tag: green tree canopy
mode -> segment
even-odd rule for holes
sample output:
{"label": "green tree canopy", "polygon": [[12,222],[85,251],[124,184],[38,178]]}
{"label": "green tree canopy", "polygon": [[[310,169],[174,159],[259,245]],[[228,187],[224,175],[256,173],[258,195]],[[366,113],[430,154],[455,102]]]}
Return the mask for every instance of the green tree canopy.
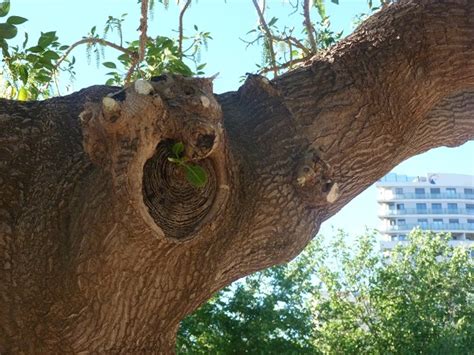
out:
{"label": "green tree canopy", "polygon": [[182,322],[178,342],[178,353],[201,353],[236,354],[241,353],[264,354],[278,353],[289,354],[317,353],[330,354],[470,354],[474,343],[474,263],[467,249],[449,247],[449,236],[417,231],[412,232],[406,245],[401,244],[388,255],[383,255],[378,248],[373,233],[358,238],[355,249],[346,243],[347,236],[341,232],[330,243],[316,240],[293,262],[275,267],[248,277],[221,291],[209,302]]}

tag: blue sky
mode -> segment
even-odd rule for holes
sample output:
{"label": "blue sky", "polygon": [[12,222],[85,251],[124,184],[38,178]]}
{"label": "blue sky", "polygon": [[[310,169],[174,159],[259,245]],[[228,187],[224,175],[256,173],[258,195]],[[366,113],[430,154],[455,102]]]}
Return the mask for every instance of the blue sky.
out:
{"label": "blue sky", "polygon": [[[261,49],[255,46],[249,48],[238,38],[246,38],[245,34],[255,26],[257,19],[251,0],[202,0],[192,5],[185,17],[185,29],[192,30],[194,24],[201,30],[210,31],[213,39],[209,44],[208,50],[202,52],[202,62],[207,62],[206,75],[220,73],[215,82],[215,91],[219,93],[238,89],[243,74],[256,70],[255,64],[261,61]],[[87,34],[94,24],[101,30],[109,14],[118,17],[124,13],[128,13],[124,34],[126,39],[134,40],[139,36],[137,31],[139,15],[138,7],[135,0],[12,0],[11,14],[25,17],[30,20],[21,27],[29,32],[32,43],[36,41],[36,33],[56,30],[62,43],[71,44]],[[393,172],[415,176],[424,175],[429,172],[468,174],[474,175],[474,141],[457,148],[439,148],[408,160],[394,168]],[[362,233],[366,227],[375,228],[378,222],[376,214],[377,209],[375,187],[370,187],[345,207],[339,213],[323,224],[320,232],[326,235],[333,235],[332,227],[345,229],[351,235]],[[344,34],[351,33],[354,16],[367,11],[367,0],[340,0],[340,5],[327,4],[328,10],[334,30],[344,30]],[[89,64],[86,58],[85,48],[79,48],[74,51],[77,61],[77,77],[73,85],[74,90],[105,82],[106,69],[96,67],[94,59]],[[149,28],[149,34],[175,36],[178,22],[178,7],[170,0],[170,7],[166,12],[159,3],[156,7]],[[300,19],[297,14],[289,16],[288,0],[266,0],[271,9],[267,16],[278,16],[280,24],[300,23]],[[108,61],[118,55],[108,49],[105,54]],[[110,34],[110,40],[116,39]]]}

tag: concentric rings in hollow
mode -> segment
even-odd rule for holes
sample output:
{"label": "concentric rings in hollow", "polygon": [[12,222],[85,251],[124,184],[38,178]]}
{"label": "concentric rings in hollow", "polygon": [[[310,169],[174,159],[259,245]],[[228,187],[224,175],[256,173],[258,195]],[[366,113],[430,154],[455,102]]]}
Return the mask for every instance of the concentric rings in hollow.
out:
{"label": "concentric rings in hollow", "polygon": [[162,229],[166,237],[184,239],[189,236],[206,216],[211,208],[215,199],[217,188],[216,174],[211,160],[205,159],[198,162],[207,172],[208,180],[206,185],[201,188],[194,187],[191,183],[186,180],[184,168],[168,160],[174,142],[169,139],[158,144],[154,156],[145,163],[142,189],[144,202],[156,224]]}

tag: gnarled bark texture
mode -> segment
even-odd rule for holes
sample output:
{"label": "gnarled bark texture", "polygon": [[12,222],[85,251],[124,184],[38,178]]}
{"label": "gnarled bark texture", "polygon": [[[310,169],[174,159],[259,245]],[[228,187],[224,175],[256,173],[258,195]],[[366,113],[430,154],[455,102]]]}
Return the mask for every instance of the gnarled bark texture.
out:
{"label": "gnarled bark texture", "polygon": [[[474,0],[431,1],[401,1],[374,15],[352,35],[325,54],[314,58],[298,68],[272,81],[252,75],[238,91],[214,96],[211,83],[205,79],[191,79],[168,75],[138,82],[125,89],[94,86],[69,96],[38,102],[0,101],[0,353],[72,353],[89,352],[134,353],[172,353],[178,322],[219,289],[245,274],[292,259],[315,235],[321,222],[340,210],[346,203],[404,159],[441,145],[456,146],[474,137]],[[195,188],[186,181],[184,168],[168,160],[174,142],[184,142],[186,158],[208,170],[208,182],[204,188]]]}

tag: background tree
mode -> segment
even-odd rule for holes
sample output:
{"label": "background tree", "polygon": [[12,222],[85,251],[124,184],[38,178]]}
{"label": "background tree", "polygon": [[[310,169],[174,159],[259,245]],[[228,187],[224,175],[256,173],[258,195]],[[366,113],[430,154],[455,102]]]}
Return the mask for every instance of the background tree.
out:
{"label": "background tree", "polygon": [[[225,285],[252,272],[292,259],[316,234],[321,223],[342,208],[346,203],[404,159],[441,145],[455,146],[473,138],[473,91],[474,3],[470,1],[406,0],[388,5],[365,21],[354,33],[325,52],[310,57],[298,67],[281,75],[273,64],[274,80],[251,74],[239,90],[214,96],[211,79],[166,74],[127,84],[124,88],[96,85],[69,96],[30,102],[0,100],[0,279],[0,352],[60,353],[89,351],[104,352],[173,352],[178,322]],[[147,32],[148,1],[142,0],[138,46],[129,54],[131,66],[124,75],[125,81],[140,75],[150,41]],[[200,188],[188,183],[188,166],[198,166],[206,172],[206,183]],[[4,41],[15,33],[18,19],[7,18],[0,28]],[[45,67],[54,72],[60,60],[51,58]],[[108,45],[103,39],[87,38],[86,44]],[[5,0],[0,7],[4,18],[9,14]],[[38,43],[42,61],[47,49]],[[57,41],[54,34],[47,41]]]}
{"label": "background tree", "polygon": [[464,247],[453,248],[448,245],[451,236],[416,230],[410,234],[407,244],[401,244],[389,255],[380,254],[375,234],[360,236],[354,246],[346,244],[347,236],[341,231],[335,238],[314,240],[294,261],[252,275],[219,292],[208,302],[181,323],[178,339],[178,353],[201,354],[212,353],[237,354],[241,353],[326,354],[340,353],[345,354],[470,354],[474,340],[474,260]]}

